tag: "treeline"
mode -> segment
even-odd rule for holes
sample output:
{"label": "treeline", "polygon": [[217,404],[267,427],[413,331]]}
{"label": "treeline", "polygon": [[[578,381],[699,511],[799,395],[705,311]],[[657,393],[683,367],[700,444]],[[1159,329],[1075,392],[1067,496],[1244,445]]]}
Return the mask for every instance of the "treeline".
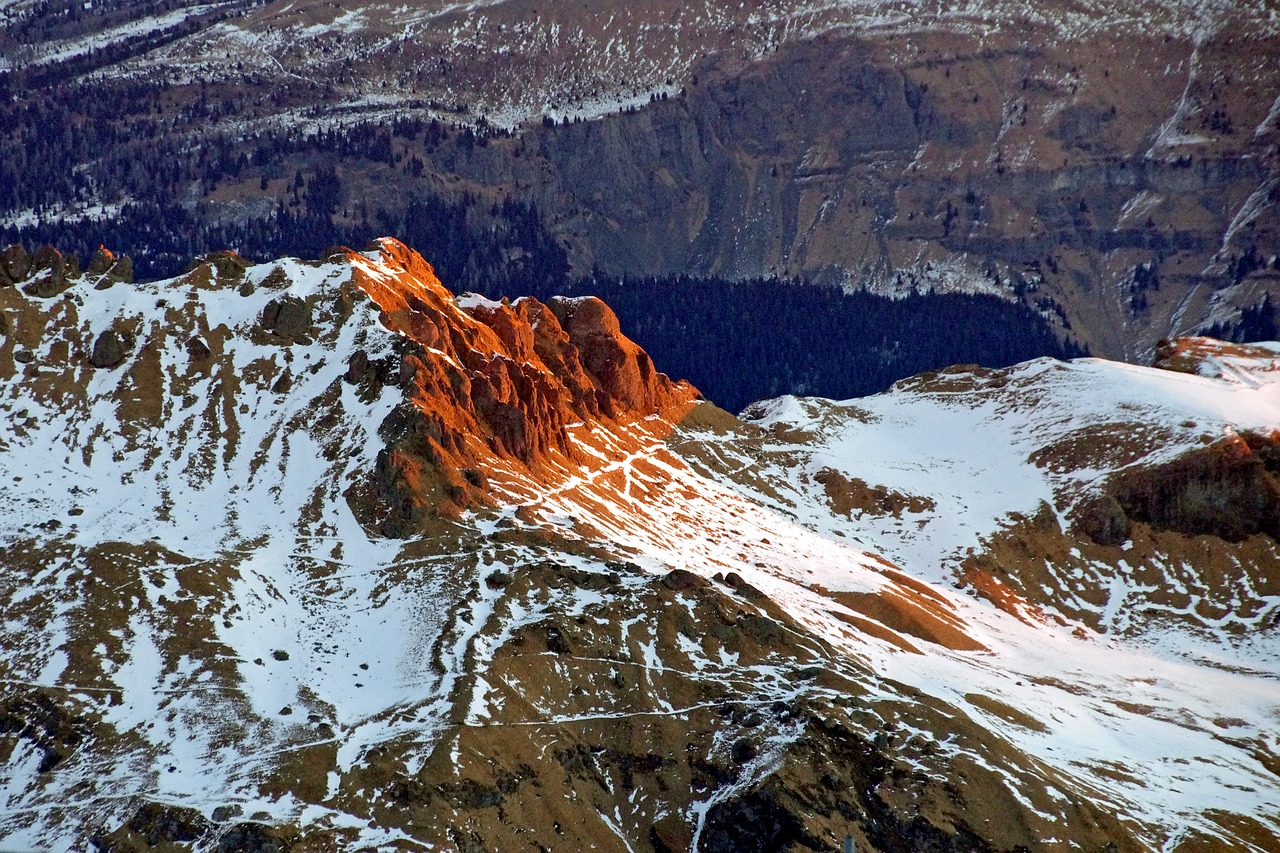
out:
{"label": "treeline", "polygon": [[222,224],[205,222],[181,206],[127,204],[116,216],[100,219],[50,222],[0,228],[0,245],[23,243],[29,250],[47,242],[87,260],[99,245],[133,256],[135,275],[140,279],[166,278],[185,272],[194,257],[229,247],[250,260],[261,262],[284,256],[318,258],[331,246],[344,245],[359,249],[378,236],[395,235],[424,253],[451,289],[549,293],[563,291],[570,269],[567,254],[545,226],[537,206],[505,198],[501,203],[484,203],[466,192],[454,200],[433,196],[413,199],[401,213],[377,209],[354,221],[336,220],[325,212],[328,203],[304,205],[294,209],[281,203],[269,217]]}
{"label": "treeline", "polygon": [[1258,341],[1280,341],[1280,324],[1275,306],[1269,294],[1265,294],[1261,302],[1251,307],[1244,308],[1239,319],[1233,323],[1219,322],[1208,327],[1200,333],[1207,336],[1238,343],[1244,343]]}
{"label": "treeline", "polygon": [[1047,320],[1027,307],[987,295],[931,294],[894,298],[776,279],[737,281],[675,277],[621,279],[598,276],[571,284],[572,294],[599,296],[617,312],[624,332],[648,351],[662,372],[692,381],[714,403],[735,413],[757,400],[789,393],[843,399],[876,393],[907,376],[964,362],[999,368],[1039,356],[1072,358],[1089,354],[1073,343],[1061,344]]}

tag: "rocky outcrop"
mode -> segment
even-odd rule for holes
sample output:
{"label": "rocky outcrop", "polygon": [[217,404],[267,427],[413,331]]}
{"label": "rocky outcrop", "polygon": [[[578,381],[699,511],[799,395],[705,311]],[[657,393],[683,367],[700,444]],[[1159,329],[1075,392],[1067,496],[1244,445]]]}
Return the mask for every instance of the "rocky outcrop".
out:
{"label": "rocky outcrop", "polygon": [[93,344],[89,359],[90,363],[96,368],[109,368],[117,366],[124,360],[126,353],[126,344],[124,338],[117,332],[113,330],[107,330],[98,335]]}
{"label": "rocky outcrop", "polygon": [[616,315],[600,300],[592,297],[572,298],[557,297],[551,300],[548,306],[560,323],[571,345],[576,348],[581,364],[594,382],[596,403],[603,414],[612,418],[621,412],[652,412],[662,410],[671,385],[662,381],[649,355],[622,335]]}
{"label": "rocky outcrop", "polygon": [[21,244],[12,244],[0,252],[0,284],[11,285],[25,279],[31,270],[31,259],[29,255]]}
{"label": "rocky outcrop", "polygon": [[81,273],[77,259],[74,255],[66,256],[53,246],[44,244],[31,258],[30,273],[30,281],[22,287],[27,295],[45,299],[57,296],[66,290]]}
{"label": "rocky outcrop", "polygon": [[1187,453],[1168,463],[1151,469],[1125,472],[1116,479],[1112,487],[1116,500],[1130,519],[1148,523],[1157,529],[1176,531],[1190,536],[1211,535],[1236,543],[1260,532],[1280,540],[1280,435],[1232,435],[1207,447]]}
{"label": "rocky outcrop", "polygon": [[1174,339],[1161,339],[1155,348],[1152,366],[1160,369],[1212,378],[1227,378],[1230,373],[1235,381],[1253,374],[1265,374],[1280,370],[1280,344],[1274,343],[1239,344],[1208,337],[1191,336]]}
{"label": "rocky outcrop", "polygon": [[41,690],[27,690],[0,702],[0,736],[12,736],[29,741],[41,754],[39,773],[46,773],[57,767],[88,737],[87,725],[63,706]]}
{"label": "rocky outcrop", "polygon": [[1111,494],[1102,494],[1081,502],[1074,510],[1072,521],[1072,532],[1086,537],[1097,544],[1107,546],[1119,546],[1129,538],[1132,526],[1131,521],[1120,502]]}
{"label": "rocky outcrop", "polygon": [[351,253],[356,285],[380,307],[384,325],[404,336],[398,354],[372,359],[363,351],[351,357],[345,379],[373,395],[385,384],[402,387],[405,400],[380,429],[386,445],[378,460],[376,491],[384,511],[383,531],[402,536],[434,514],[451,514],[484,496],[486,488],[483,470],[495,459],[504,459],[535,471],[549,458],[575,459],[570,427],[603,420],[631,424],[656,415],[677,420],[697,399],[696,389],[657,373],[649,356],[622,334],[615,314],[598,299],[554,299],[549,306],[530,298],[499,302],[472,295],[454,298],[419,255],[397,241],[385,238],[376,245],[382,267],[375,271],[363,256]]}
{"label": "rocky outcrop", "polygon": [[262,317],[262,327],[279,338],[291,342],[308,334],[312,323],[312,309],[304,300],[295,297],[287,296],[269,301],[263,310]]}
{"label": "rocky outcrop", "polygon": [[99,245],[84,272],[99,279],[94,286],[104,289],[118,282],[130,282],[133,278],[132,259],[128,256],[120,258],[104,246]]}

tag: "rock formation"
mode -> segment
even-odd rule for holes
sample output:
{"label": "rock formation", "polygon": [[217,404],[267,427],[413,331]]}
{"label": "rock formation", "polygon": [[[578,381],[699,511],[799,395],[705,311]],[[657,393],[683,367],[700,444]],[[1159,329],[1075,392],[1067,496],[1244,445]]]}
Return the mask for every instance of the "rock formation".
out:
{"label": "rock formation", "polygon": [[383,529],[402,536],[432,511],[455,512],[485,495],[483,480],[474,472],[494,457],[513,459],[535,472],[551,455],[574,456],[568,433],[571,425],[603,421],[624,424],[641,422],[653,415],[676,420],[695,402],[697,390],[657,373],[649,356],[621,334],[616,316],[598,299],[556,299],[548,306],[530,298],[497,303],[472,295],[456,297],[444,288],[423,258],[395,240],[379,242],[380,269],[374,274],[360,254],[349,255],[357,273],[352,281],[378,305],[385,326],[405,336],[397,359],[373,363],[362,351],[352,355],[345,380],[368,388],[388,384],[404,389],[405,400],[382,429],[388,447],[379,458],[378,483],[382,498],[392,510]]}

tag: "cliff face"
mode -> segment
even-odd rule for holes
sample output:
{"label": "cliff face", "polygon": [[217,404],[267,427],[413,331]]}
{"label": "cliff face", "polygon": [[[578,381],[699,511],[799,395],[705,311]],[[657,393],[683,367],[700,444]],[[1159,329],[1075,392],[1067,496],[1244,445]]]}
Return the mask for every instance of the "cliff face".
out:
{"label": "cliff face", "polygon": [[1277,238],[1274,102],[1280,81],[1256,65],[1258,56],[1276,48],[1274,40],[1246,45],[1224,31],[1203,43],[1125,30],[1100,39],[1057,42],[1050,31],[1033,28],[988,37],[922,32],[885,38],[830,34],[782,48],[753,63],[709,59],[683,97],[660,100],[633,114],[533,132],[514,160],[503,145],[444,155],[438,166],[481,187],[527,187],[584,270],[595,265],[615,274],[684,273],[733,277],[803,276],[886,292],[934,289],[1000,293],[1056,310],[1072,332],[1101,355],[1146,361],[1156,341],[1255,304],[1280,284],[1269,262]]}

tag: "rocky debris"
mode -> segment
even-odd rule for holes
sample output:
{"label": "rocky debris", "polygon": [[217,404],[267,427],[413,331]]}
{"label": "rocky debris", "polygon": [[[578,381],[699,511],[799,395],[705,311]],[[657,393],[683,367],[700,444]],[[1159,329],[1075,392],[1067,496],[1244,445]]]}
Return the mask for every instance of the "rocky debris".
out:
{"label": "rocky debris", "polygon": [[261,325],[267,331],[290,342],[307,335],[312,325],[312,309],[306,301],[292,295],[270,300],[264,308],[261,317]]}
{"label": "rocky debris", "polygon": [[111,368],[120,364],[124,361],[126,353],[126,343],[121,334],[113,330],[106,330],[98,335],[93,344],[89,360],[92,365],[97,368]]}

